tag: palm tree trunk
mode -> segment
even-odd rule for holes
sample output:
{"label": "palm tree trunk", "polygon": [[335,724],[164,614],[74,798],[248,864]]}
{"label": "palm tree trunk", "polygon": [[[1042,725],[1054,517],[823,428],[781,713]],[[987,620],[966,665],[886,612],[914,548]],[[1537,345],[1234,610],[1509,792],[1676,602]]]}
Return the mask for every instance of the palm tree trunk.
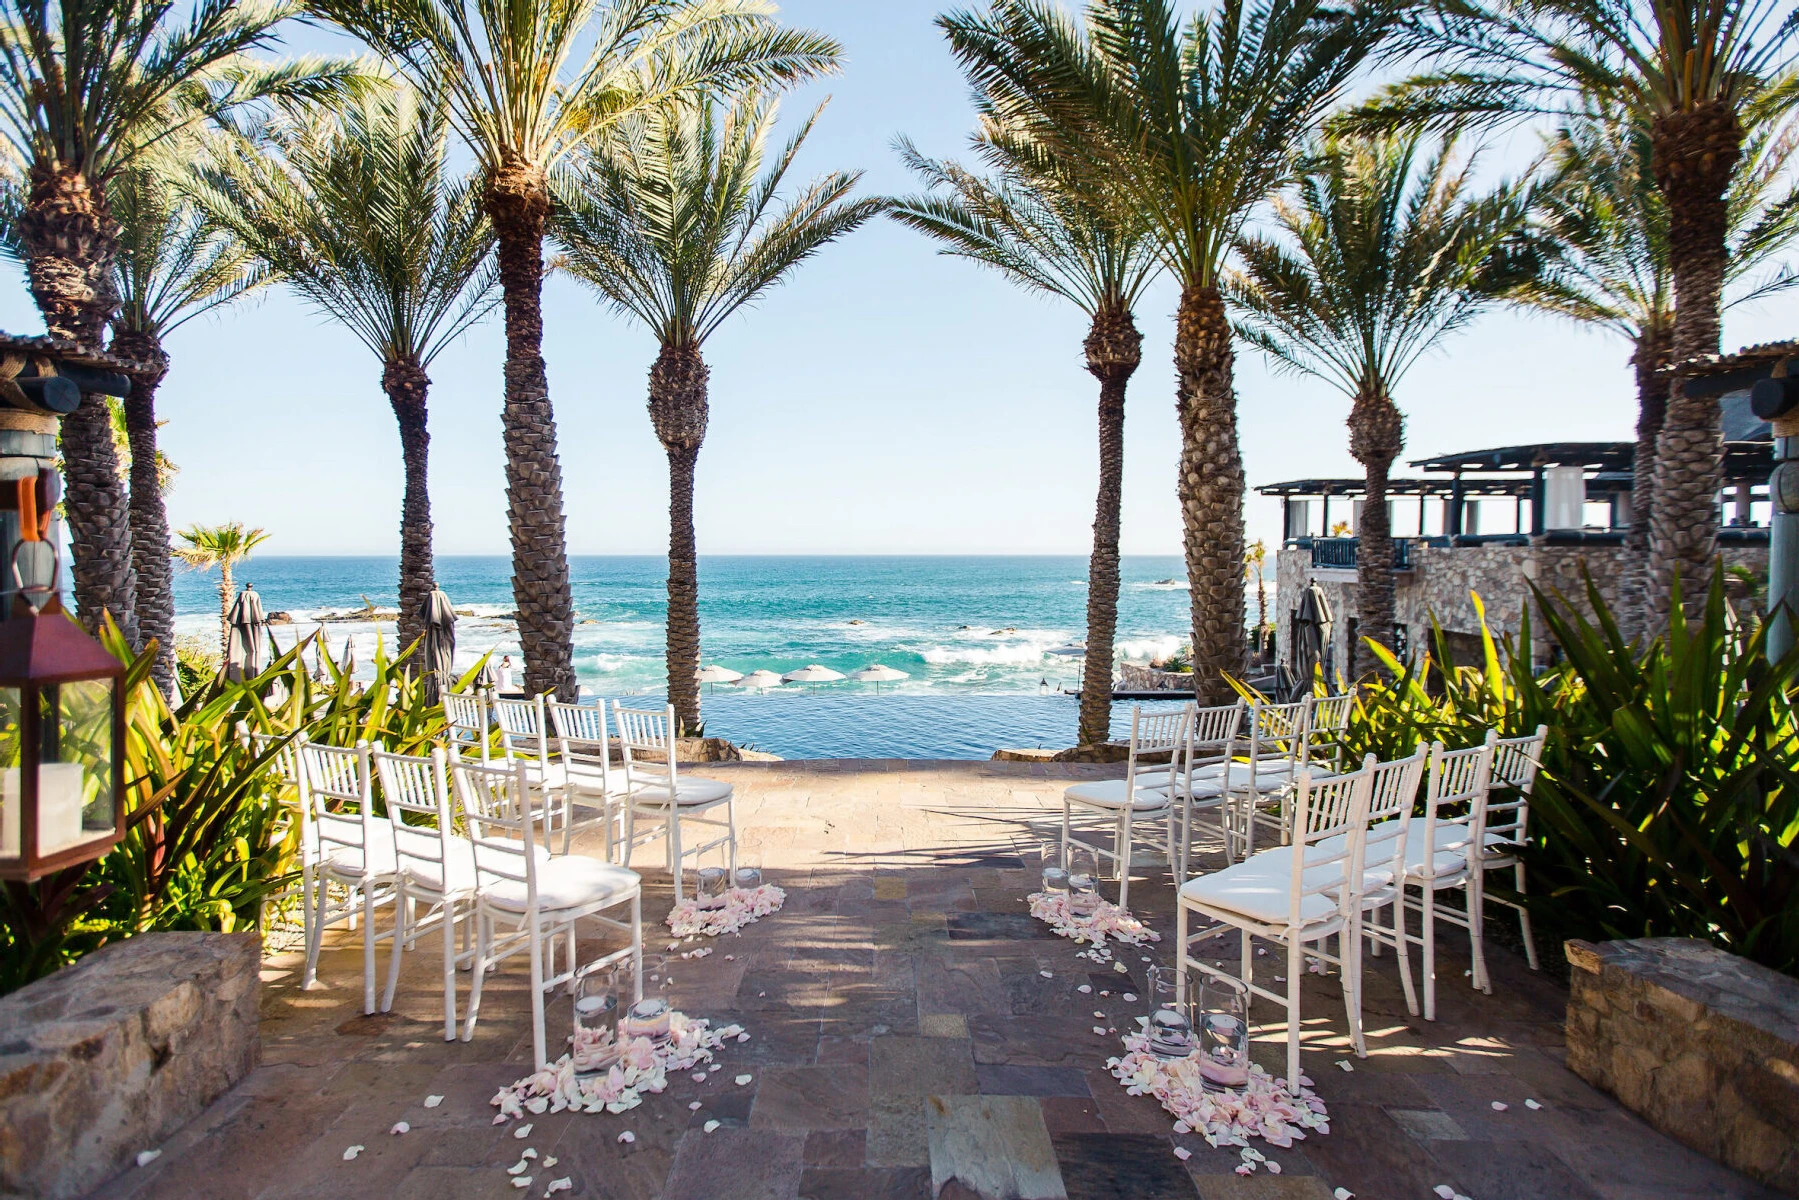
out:
{"label": "palm tree trunk", "polygon": [[228,559],[219,561],[220,571],[220,581],[218,587],[220,599],[221,637],[220,651],[221,661],[228,655],[231,624],[230,614],[236,592],[233,565]]}
{"label": "palm tree trunk", "polygon": [[1078,741],[1082,746],[1105,742],[1110,736],[1114,651],[1120,578],[1119,538],[1124,450],[1125,397],[1129,380],[1141,362],[1141,336],[1127,307],[1104,307],[1094,314],[1084,345],[1088,371],[1100,381],[1099,414],[1099,481],[1088,581],[1086,651],[1080,707]]}
{"label": "palm tree trunk", "polygon": [[[1377,382],[1364,385],[1353,404],[1349,420],[1351,454],[1365,467],[1365,496],[1356,536],[1358,630],[1362,636],[1391,650],[1395,620],[1394,553],[1386,494],[1391,466],[1403,448],[1403,419],[1383,384]],[[1347,677],[1352,681],[1358,677],[1358,647],[1353,644],[1348,647]]]}
{"label": "palm tree trunk", "polygon": [[[1653,170],[1669,211],[1669,248],[1676,303],[1672,345],[1673,361],[1680,362],[1720,350],[1721,297],[1727,260],[1727,192],[1741,154],[1743,133],[1734,111],[1727,103],[1711,101],[1691,110],[1656,117],[1651,129]],[[1718,492],[1722,484],[1723,447],[1719,405],[1710,398],[1688,399],[1677,380],[1672,386],[1658,439],[1649,534],[1651,575],[1644,606],[1650,631],[1658,631],[1666,621],[1674,578],[1682,580],[1686,605],[1701,601],[1716,554]]]}
{"label": "palm tree trunk", "polygon": [[160,384],[166,376],[170,361],[155,333],[116,329],[110,349],[115,355],[144,365],[146,369],[131,372],[132,390],[122,404],[131,456],[129,516],[133,566],[137,582],[135,603],[141,637],[158,642],[159,651],[151,672],[156,683],[165,695],[172,694],[176,675],[175,620],[170,537],[159,466],[158,435],[155,401]]}
{"label": "palm tree trunk", "polygon": [[700,729],[700,690],[697,678],[701,653],[698,605],[697,550],[693,519],[693,487],[696,467],[709,416],[708,393],[709,371],[697,346],[663,346],[650,373],[649,408],[654,428],[668,455],[670,481],[666,640],[667,688],[680,730],[691,735]]}
{"label": "palm tree trunk", "polygon": [[[113,278],[118,229],[100,189],[92,188],[79,168],[32,165],[26,202],[18,227],[30,288],[51,335],[73,341],[87,351],[99,352],[118,300]],[[110,612],[133,646],[139,642],[128,501],[113,445],[111,423],[104,396],[87,396],[77,411],[62,418],[61,439],[65,480],[65,503],[74,555],[73,570],[77,611],[86,625],[96,627],[101,611]]]}
{"label": "palm tree trunk", "polygon": [[1649,561],[1658,437],[1664,424],[1669,390],[1667,380],[1657,374],[1672,360],[1672,332],[1664,326],[1639,332],[1632,360],[1635,375],[1639,409],[1636,427],[1631,503],[1631,519],[1625,534],[1627,564],[1618,606],[1626,637],[1635,636],[1645,628],[1645,601],[1652,583]]}
{"label": "palm tree trunk", "polygon": [[1182,438],[1178,495],[1182,510],[1184,551],[1189,585],[1196,695],[1200,704],[1228,703],[1236,696],[1225,676],[1242,670],[1245,646],[1242,571],[1244,532],[1244,474],[1237,432],[1231,333],[1222,296],[1215,287],[1183,286],[1177,313],[1175,364],[1177,372],[1177,415]]}
{"label": "palm tree trunk", "polygon": [[430,381],[424,369],[415,362],[390,361],[383,371],[383,386],[398,422],[405,470],[405,486],[400,526],[398,641],[401,651],[413,644],[424,633],[422,611],[435,585],[432,540],[433,532],[428,484],[428,451],[427,400]]}
{"label": "palm tree trunk", "polygon": [[578,697],[572,654],[573,614],[556,428],[542,353],[542,242],[549,201],[542,173],[519,165],[503,165],[488,181],[485,202],[495,230],[507,336],[503,422],[507,464],[508,519],[513,550],[513,585],[527,694],[554,691],[566,703]]}

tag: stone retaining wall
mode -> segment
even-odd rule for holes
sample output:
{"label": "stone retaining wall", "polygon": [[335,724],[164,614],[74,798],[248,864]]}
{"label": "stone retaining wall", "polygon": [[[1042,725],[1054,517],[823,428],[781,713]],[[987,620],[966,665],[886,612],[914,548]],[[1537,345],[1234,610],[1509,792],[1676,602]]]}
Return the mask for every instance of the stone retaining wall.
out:
{"label": "stone retaining wall", "polygon": [[55,1198],[81,1196],[129,1165],[244,1077],[259,1059],[260,937],[254,933],[156,933],[120,941],[0,1000],[0,1194]]}
{"label": "stone retaining wall", "polygon": [[1568,1067],[1594,1085],[1610,1093],[1657,1128],[1689,1146],[1790,1195],[1799,1196],[1799,981],[1692,939],[1656,938],[1598,944],[1570,940],[1565,948],[1572,970],[1567,1022]]}

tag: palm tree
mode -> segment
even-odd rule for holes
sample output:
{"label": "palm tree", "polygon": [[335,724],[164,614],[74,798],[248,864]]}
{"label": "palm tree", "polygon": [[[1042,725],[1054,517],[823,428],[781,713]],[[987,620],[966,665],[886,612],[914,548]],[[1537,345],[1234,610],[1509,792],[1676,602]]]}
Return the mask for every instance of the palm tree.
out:
{"label": "palm tree", "polygon": [[177,534],[186,545],[173,549],[173,555],[192,569],[207,570],[217,565],[220,571],[219,585],[221,630],[221,656],[227,651],[230,632],[230,612],[236,593],[234,570],[237,565],[248,560],[254,550],[269,538],[263,529],[246,529],[240,521],[212,526],[193,525]]}
{"label": "palm tree", "polygon": [[[109,198],[113,178],[157,142],[259,96],[282,94],[320,95],[335,90],[352,76],[346,67],[305,57],[272,64],[250,60],[246,52],[273,44],[275,25],[299,10],[294,0],[61,0],[54,4],[0,0],[0,136],[23,179],[25,197],[18,231],[31,291],[51,334],[98,352],[119,302],[115,269],[120,229]],[[127,498],[117,467],[105,404],[87,402],[61,420],[77,609],[91,626],[101,611],[110,611],[134,643],[138,636]]]}
{"label": "palm tree", "polygon": [[1242,578],[1244,475],[1238,439],[1231,331],[1221,287],[1226,259],[1249,213],[1292,174],[1292,158],[1393,19],[1388,0],[1367,0],[1344,7],[1317,0],[1227,0],[1183,25],[1172,0],[1091,0],[1085,11],[1085,29],[1045,0],[995,0],[988,15],[957,13],[940,19],[958,57],[1001,121],[1027,132],[1063,162],[1099,162],[1095,188],[1143,214],[1181,291],[1176,317],[1177,412],[1182,440],[1178,485],[1190,595],[1195,682],[1201,703],[1227,703],[1235,694],[1225,674],[1241,668],[1245,644]]}
{"label": "palm tree", "polygon": [[156,394],[170,367],[165,338],[191,319],[231,303],[267,283],[268,275],[235,239],[196,210],[174,184],[180,156],[175,148],[194,149],[192,138],[173,140],[113,176],[108,197],[119,231],[115,278],[121,307],[112,320],[111,352],[142,366],[131,372],[132,392],[118,407],[128,444],[123,458],[130,485],[130,533],[140,635],[160,645],[153,676],[166,694],[175,684],[175,615],[168,520],[163,498],[168,465],[157,446]]}
{"label": "palm tree", "polygon": [[398,642],[406,647],[423,634],[422,610],[435,585],[428,475],[428,368],[438,354],[497,303],[490,228],[477,196],[467,182],[451,177],[445,163],[449,128],[441,105],[402,86],[382,85],[333,111],[317,106],[284,109],[259,132],[263,148],[241,139],[203,164],[193,181],[197,200],[207,213],[316,308],[346,326],[380,361],[382,385],[398,423],[406,479],[400,524]]}
{"label": "palm tree", "polygon": [[613,308],[638,320],[654,334],[661,348],[649,374],[649,416],[668,457],[670,483],[667,642],[668,694],[682,728],[699,728],[700,635],[693,488],[697,458],[707,427],[709,370],[703,358],[704,343],[729,317],[786,279],[800,263],[880,213],[882,200],[849,198],[861,172],[833,172],[820,177],[791,199],[780,201],[778,189],[821,110],[814,111],[765,171],[762,165],[779,106],[770,92],[752,90],[724,110],[713,100],[664,105],[645,114],[582,159],[559,192],[551,229],[565,252],[556,262],[595,289]]}
{"label": "palm tree", "polygon": [[1256,642],[1259,651],[1267,626],[1267,606],[1266,583],[1267,548],[1264,540],[1259,538],[1246,546],[1244,569],[1245,580],[1254,582],[1256,586],[1257,607]]}
{"label": "palm tree", "polygon": [[1084,345],[1087,369],[1099,382],[1099,484],[1088,580],[1086,652],[1078,740],[1083,746],[1106,741],[1110,733],[1119,576],[1119,546],[1126,388],[1141,360],[1142,337],[1134,319],[1134,306],[1161,267],[1147,225],[1126,210],[1115,212],[1095,199],[1074,173],[1059,169],[1027,142],[1008,136],[990,121],[975,148],[995,169],[994,179],[980,178],[957,164],[925,158],[906,140],[899,144],[902,159],[931,191],[895,201],[889,214],[942,243],[942,251],[994,268],[1021,286],[1069,301],[1090,318]]}
{"label": "palm tree", "polygon": [[[1622,111],[1593,105],[1558,129],[1548,144],[1548,181],[1538,200],[1533,226],[1545,267],[1512,296],[1520,303],[1614,332],[1631,342],[1638,404],[1631,521],[1625,540],[1637,561],[1647,568],[1657,446],[1670,390],[1662,370],[1672,364],[1675,313],[1666,203],[1654,182],[1649,127]],[[1798,142],[1791,124],[1766,123],[1751,130],[1744,146],[1745,169],[1735,174],[1729,196],[1729,252],[1725,285],[1730,291],[1725,307],[1774,294],[1799,283],[1799,276],[1787,269],[1763,272],[1799,231],[1799,188],[1779,189]],[[1618,607],[1633,626],[1640,620],[1648,581],[1635,574],[1625,582],[1633,594]]]}
{"label": "palm tree", "polygon": [[[1293,195],[1274,201],[1274,223],[1283,239],[1255,235],[1239,239],[1242,268],[1229,277],[1227,292],[1241,314],[1238,335],[1270,356],[1277,366],[1319,377],[1350,396],[1350,449],[1365,471],[1365,494],[1356,536],[1358,626],[1369,641],[1391,648],[1394,626],[1393,548],[1386,493],[1390,469],[1403,447],[1403,420],[1392,393],[1416,360],[1465,325],[1531,268],[1514,240],[1529,213],[1529,190],[1504,184],[1488,195],[1472,195],[1474,155],[1457,165],[1451,141],[1423,157],[1420,132],[1378,138],[1325,141],[1311,156]],[[1356,674],[1354,646],[1347,673]]]}
{"label": "palm tree", "polygon": [[[1362,121],[1497,121],[1531,115],[1566,115],[1594,102],[1619,111],[1647,128],[1652,175],[1668,210],[1667,255],[1675,303],[1670,352],[1676,362],[1719,352],[1723,290],[1729,271],[1729,193],[1743,162],[1746,131],[1791,108],[1799,98],[1799,12],[1783,0],[1433,0],[1418,11],[1398,49],[1429,56],[1436,70],[1390,87],[1359,114]],[[1674,578],[1704,579],[1715,555],[1722,449],[1719,408],[1712,398],[1687,398],[1677,382],[1671,389],[1658,438],[1649,531],[1652,584],[1644,604],[1653,629],[1665,618]]]}
{"label": "palm tree", "polygon": [[572,153],[632,115],[665,100],[751,84],[798,81],[834,66],[841,49],[828,38],[777,27],[764,0],[313,0],[313,8],[387,56],[422,89],[445,88],[453,120],[476,159],[481,199],[495,232],[507,335],[503,416],[515,602],[528,692],[555,691],[566,702],[577,698],[572,653],[573,612],[555,422],[542,353],[541,298],[545,223],[551,213],[550,179]]}

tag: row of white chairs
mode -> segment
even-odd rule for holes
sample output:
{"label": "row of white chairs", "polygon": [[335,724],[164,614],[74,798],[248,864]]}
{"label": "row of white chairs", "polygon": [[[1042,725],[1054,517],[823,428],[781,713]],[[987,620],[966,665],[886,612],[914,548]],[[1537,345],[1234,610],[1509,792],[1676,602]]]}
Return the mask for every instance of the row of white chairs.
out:
{"label": "row of white chairs", "polygon": [[[628,708],[614,700],[612,710],[623,763],[613,766],[606,710],[601,706],[558,702],[545,695],[528,700],[502,699],[477,693],[447,695],[444,703],[451,741],[491,761],[496,751],[505,761],[522,763],[534,790],[539,793],[567,852],[577,831],[597,826],[604,831],[607,861],[630,862],[633,850],[660,837],[666,842],[666,865],[672,877],[677,903],[684,897],[683,866],[721,850],[733,875],[737,864],[733,789],[731,783],[687,774],[677,765],[677,725],[672,704],[660,710]],[[689,833],[695,825],[703,831],[697,841]]]}
{"label": "row of white chairs", "polygon": [[[1546,728],[1509,740],[1490,733],[1481,746],[1455,751],[1421,743],[1413,755],[1384,764],[1369,755],[1356,770],[1342,771],[1342,730],[1348,722],[1329,709],[1323,735],[1296,706],[1249,705],[1133,715],[1133,742],[1125,786],[1099,791],[1093,783],[1073,786],[1064,808],[1064,842],[1074,804],[1096,807],[1118,798],[1114,859],[1120,863],[1122,905],[1128,881],[1133,818],[1152,815],[1150,843],[1160,842],[1176,875],[1178,974],[1183,994],[1189,968],[1214,976],[1228,973],[1194,952],[1195,946],[1234,928],[1241,937],[1238,977],[1253,996],[1281,1002],[1288,1011],[1288,1078],[1299,1077],[1301,983],[1310,957],[1339,966],[1354,1051],[1366,1055],[1361,1019],[1362,945],[1395,950],[1409,1011],[1421,1012],[1410,969],[1411,948],[1422,950],[1423,1016],[1435,1019],[1435,922],[1443,919],[1470,931],[1473,987],[1491,993],[1482,934],[1488,872],[1511,869],[1519,897],[1527,890],[1522,853]],[[1188,878],[1192,814],[1204,806],[1218,809],[1227,852],[1239,845],[1245,853],[1220,871]],[[1253,937],[1286,947],[1284,992],[1255,984]],[[1267,739],[1251,737],[1247,754],[1238,756],[1233,725],[1286,732]],[[1527,909],[1517,902],[1493,898],[1518,910],[1530,968],[1538,967]],[[1279,830],[1286,844],[1256,852],[1252,847],[1258,822]],[[1459,911],[1438,904],[1438,892],[1460,888],[1466,900]],[[1160,751],[1171,758],[1166,768],[1138,770],[1138,758]],[[1270,742],[1287,750],[1284,759],[1260,752]],[[1418,915],[1418,932],[1408,929],[1407,909]],[[1312,711],[1343,698],[1318,699]],[[1268,718],[1256,708],[1286,709]]]}

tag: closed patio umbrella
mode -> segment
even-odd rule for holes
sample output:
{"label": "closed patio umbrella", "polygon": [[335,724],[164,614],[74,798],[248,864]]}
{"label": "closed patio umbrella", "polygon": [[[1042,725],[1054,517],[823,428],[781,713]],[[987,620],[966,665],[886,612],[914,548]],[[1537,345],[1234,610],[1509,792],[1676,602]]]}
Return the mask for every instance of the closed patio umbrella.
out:
{"label": "closed patio umbrella", "polygon": [[902,681],[910,677],[908,673],[879,664],[874,664],[849,673],[848,678],[855,682],[873,682],[878,692],[881,684]]}
{"label": "closed patio umbrella", "polygon": [[450,600],[441,589],[433,589],[420,611],[424,627],[423,644],[420,649],[423,663],[425,694],[431,703],[440,702],[442,694],[454,685],[454,657],[456,645],[456,619]]}
{"label": "closed patio umbrella", "polygon": [[237,680],[255,676],[262,668],[263,639],[266,635],[267,623],[260,597],[250,584],[234,600],[229,616],[229,628],[224,665],[227,678]]}
{"label": "closed patio umbrella", "polygon": [[1315,669],[1324,664],[1331,639],[1333,616],[1329,602],[1319,585],[1314,581],[1302,594],[1293,618],[1293,637],[1294,700],[1311,689]]}
{"label": "closed patio umbrella", "polygon": [[760,690],[778,686],[782,683],[782,677],[771,671],[764,669],[759,669],[744,676],[736,682],[742,687]]}

